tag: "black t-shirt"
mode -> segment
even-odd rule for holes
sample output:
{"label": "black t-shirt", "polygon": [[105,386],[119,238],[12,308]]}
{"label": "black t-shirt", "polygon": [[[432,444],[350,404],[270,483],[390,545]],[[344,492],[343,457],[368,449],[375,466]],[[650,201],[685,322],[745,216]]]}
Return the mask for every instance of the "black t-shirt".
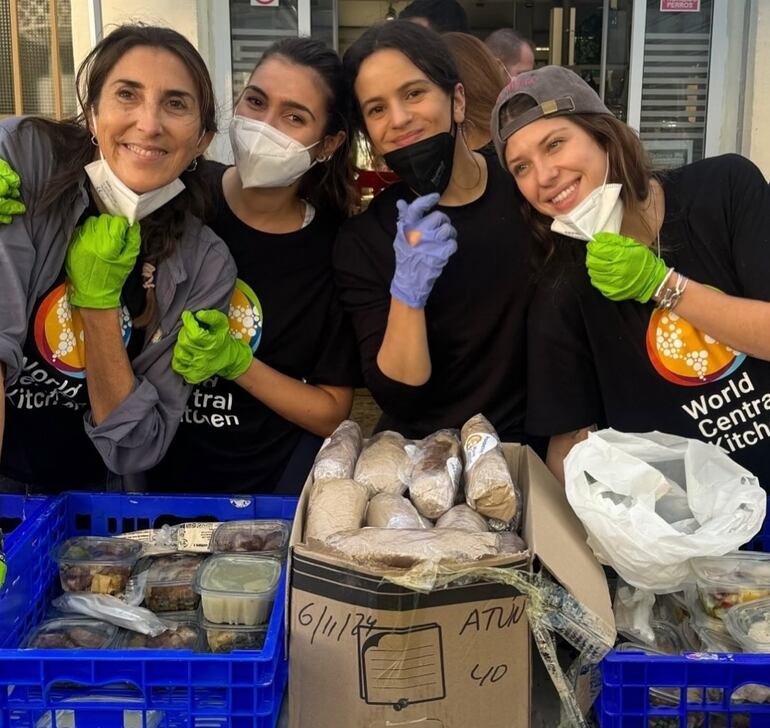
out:
{"label": "black t-shirt", "polygon": [[365,381],[384,413],[378,429],[394,429],[410,437],[422,437],[443,427],[459,427],[474,414],[482,411],[505,439],[518,439],[524,428],[526,355],[525,348],[526,310],[530,296],[529,235],[519,211],[515,183],[494,158],[485,156],[488,170],[487,188],[479,199],[461,207],[437,207],[449,216],[458,233],[458,248],[435,283],[425,309],[432,373],[425,386],[409,386],[385,377],[375,362],[384,336],[391,298],[390,287],[395,268],[393,241],[396,233],[397,199],[414,200],[415,194],[403,183],[396,183],[375,197],[367,211],[347,222],[340,231],[334,253],[335,275],[344,307],[350,312],[356,332]]}
{"label": "black t-shirt", "polygon": [[[6,390],[5,428],[0,465],[0,474],[31,485],[36,491],[55,492],[76,488],[104,489],[110,473],[85,433],[83,418],[90,406],[87,392],[83,328],[78,310],[71,308],[67,300],[65,274],[63,269],[54,285],[39,299],[34,307],[22,351],[24,358],[23,370],[15,383]],[[141,350],[145,331],[132,328],[132,320],[144,310],[145,296],[141,281],[142,262],[139,258],[123,289],[121,326],[129,357],[134,358]],[[80,222],[99,213],[92,203],[81,217]]]}
{"label": "black t-shirt", "polygon": [[[632,432],[656,430],[713,442],[758,476],[765,487],[770,487],[770,362],[739,354],[695,329],[675,313],[630,301],[613,303],[591,286],[585,266],[585,243],[559,237],[556,257],[538,286],[529,316],[529,403],[527,420],[529,431],[550,436],[595,424]],[[731,295],[770,302],[770,191],[761,173],[751,162],[735,154],[699,161],[661,177],[667,207],[660,237],[663,259],[683,275]]]}
{"label": "black t-shirt", "polygon": [[[221,186],[226,166],[207,161],[200,170],[208,178],[215,214],[209,225],[227,244],[239,271],[230,311],[231,330],[249,341],[257,359],[288,376],[315,384],[354,386],[358,380],[354,338],[347,318],[337,303],[331,267],[331,247],[338,226],[319,210],[310,224],[294,233],[280,234],[261,233],[240,220],[229,208]],[[216,376],[194,387],[179,429],[163,461],[148,476],[148,488],[158,491],[170,491],[252,493],[272,491],[304,430],[280,416],[235,383]]]}

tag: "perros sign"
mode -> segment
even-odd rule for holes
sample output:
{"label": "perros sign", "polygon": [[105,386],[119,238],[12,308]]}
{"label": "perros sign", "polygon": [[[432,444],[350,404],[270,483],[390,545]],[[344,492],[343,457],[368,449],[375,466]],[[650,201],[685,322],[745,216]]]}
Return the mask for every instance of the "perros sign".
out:
{"label": "perros sign", "polygon": [[660,7],[660,12],[699,12],[701,8],[701,0],[661,0]]}

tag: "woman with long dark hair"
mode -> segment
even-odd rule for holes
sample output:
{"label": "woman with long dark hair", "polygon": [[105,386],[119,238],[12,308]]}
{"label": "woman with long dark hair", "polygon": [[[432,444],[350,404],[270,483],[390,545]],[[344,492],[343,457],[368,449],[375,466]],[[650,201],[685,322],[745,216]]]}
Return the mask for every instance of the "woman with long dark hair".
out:
{"label": "woman with long dark hair", "polygon": [[[0,463],[0,491],[23,488],[52,491],[70,488],[105,488],[110,474],[138,473],[157,463],[168,447],[182,414],[190,388],[170,367],[183,309],[224,308],[231,295],[236,273],[231,257],[219,239],[194,216],[204,214],[205,190],[195,166],[216,131],[214,97],[208,72],[196,49],[178,33],[163,27],[123,25],[94,46],[79,70],[76,82],[83,115],[63,123],[33,118],[0,121],[0,155],[17,173],[3,169],[3,196],[23,200],[27,212],[0,226],[0,434],[4,433]],[[6,212],[23,212],[18,204]]]}
{"label": "woman with long dark hair", "polygon": [[174,357],[173,368],[195,386],[176,439],[163,463],[148,475],[150,489],[208,491],[225,488],[228,492],[299,492],[321,442],[349,413],[358,372],[353,334],[336,300],[331,264],[331,247],[341,221],[348,216],[353,201],[348,104],[341,63],[336,53],[319,41],[307,38],[281,39],[267,50],[251,75],[237,103],[230,131],[236,166],[204,162],[201,170],[212,192],[215,210],[209,224],[227,243],[239,270],[229,318],[215,311],[188,312]]}
{"label": "woman with long dark hair", "polygon": [[484,413],[505,440],[520,440],[524,425],[525,321],[529,287],[529,236],[518,209],[510,203],[516,187],[493,158],[471,150],[465,136],[466,100],[455,62],[441,36],[412,22],[394,21],[368,29],[346,52],[343,62],[356,101],[355,120],[372,147],[403,180],[378,195],[365,212],[344,224],[335,247],[334,264],[342,302],[351,314],[357,337],[365,381],[384,413],[378,428],[396,430],[409,437],[422,437],[442,427],[458,427],[477,412]]}

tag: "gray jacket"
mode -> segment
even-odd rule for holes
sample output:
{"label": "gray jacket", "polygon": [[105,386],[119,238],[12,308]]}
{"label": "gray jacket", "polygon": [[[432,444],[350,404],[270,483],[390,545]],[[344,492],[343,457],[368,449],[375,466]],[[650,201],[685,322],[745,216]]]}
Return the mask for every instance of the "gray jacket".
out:
{"label": "gray jacket", "polygon": [[[89,412],[85,417],[86,433],[110,470],[118,474],[137,473],[152,467],[162,458],[175,433],[191,389],[171,368],[172,351],[181,325],[181,311],[214,308],[227,312],[236,276],[235,265],[225,244],[196,218],[188,216],[185,233],[174,254],[159,265],[155,275],[155,290],[160,317],[158,329],[147,337],[142,352],[131,361],[135,377],[134,391],[100,424],[95,426]],[[27,213],[14,219],[10,225],[0,225],[0,361],[6,365],[6,390],[19,375],[23,362],[22,350],[35,304],[62,272],[67,247],[77,223],[88,204],[85,172],[78,187],[44,212],[36,212],[36,200],[43,190],[52,172],[53,163],[51,146],[47,136],[30,125],[19,126],[19,118],[0,121],[0,155],[18,172],[22,182],[22,198],[27,206]]]}

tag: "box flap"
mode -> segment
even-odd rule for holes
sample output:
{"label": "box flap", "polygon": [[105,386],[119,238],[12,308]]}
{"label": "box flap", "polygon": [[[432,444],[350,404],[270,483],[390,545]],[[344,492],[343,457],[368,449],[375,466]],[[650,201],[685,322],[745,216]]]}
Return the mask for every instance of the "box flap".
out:
{"label": "box flap", "polygon": [[524,449],[524,462],[520,463],[518,470],[520,478],[528,480],[521,486],[526,495],[526,517],[524,535],[530,548],[548,570],[575,598],[589,609],[606,624],[609,634],[615,635],[615,625],[607,581],[603,570],[586,541],[586,534],[582,525],[567,501],[564,489],[544,464],[531,449],[503,444],[513,474],[516,472],[516,462]]}

